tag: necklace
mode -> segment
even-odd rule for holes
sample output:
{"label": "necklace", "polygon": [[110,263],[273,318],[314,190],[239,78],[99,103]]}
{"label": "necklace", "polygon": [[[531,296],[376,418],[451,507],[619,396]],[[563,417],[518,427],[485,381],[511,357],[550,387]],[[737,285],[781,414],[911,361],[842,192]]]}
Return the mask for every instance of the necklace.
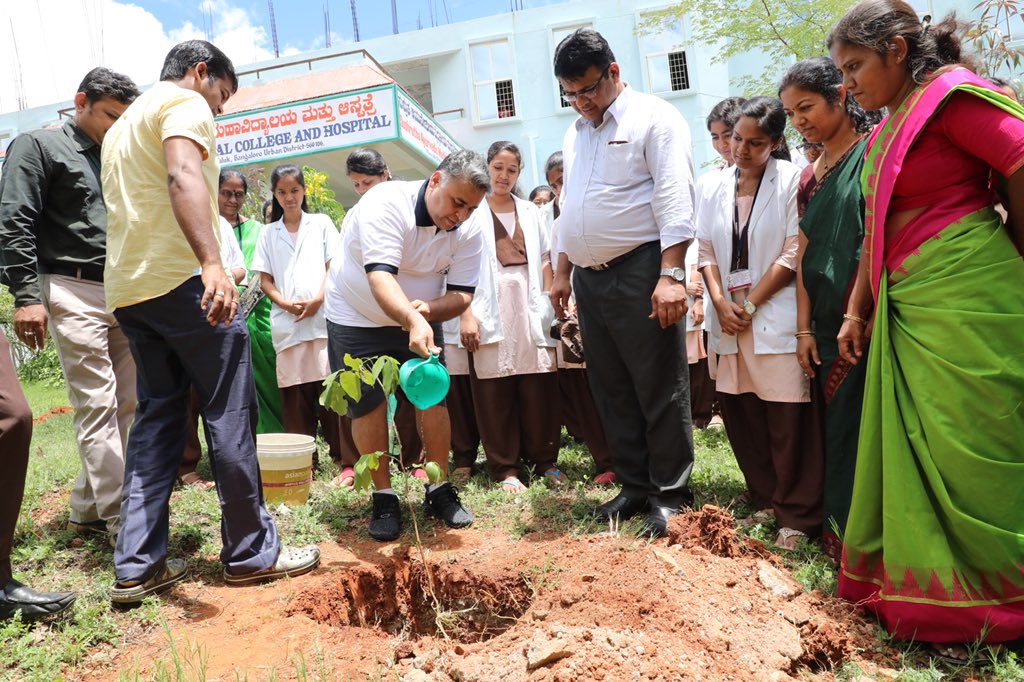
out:
{"label": "necklace", "polygon": [[826,174],[833,168],[834,164],[844,159],[849,150],[859,142],[863,138],[865,134],[854,133],[852,140],[847,144],[843,145],[842,152],[834,162],[830,162],[830,156],[828,148],[824,148],[819,158],[822,168],[822,175]]}

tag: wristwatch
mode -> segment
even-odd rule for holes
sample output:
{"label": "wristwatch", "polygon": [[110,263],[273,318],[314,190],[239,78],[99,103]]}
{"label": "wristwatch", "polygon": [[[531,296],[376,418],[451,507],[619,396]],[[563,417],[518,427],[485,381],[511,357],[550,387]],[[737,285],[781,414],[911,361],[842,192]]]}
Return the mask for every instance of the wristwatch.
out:
{"label": "wristwatch", "polygon": [[672,268],[662,268],[659,273],[659,276],[665,276],[670,277],[681,283],[685,283],[686,279],[686,271],[682,268],[674,267]]}
{"label": "wristwatch", "polygon": [[742,305],[743,309],[748,315],[752,316],[756,313],[757,309],[756,305],[748,299],[745,299]]}

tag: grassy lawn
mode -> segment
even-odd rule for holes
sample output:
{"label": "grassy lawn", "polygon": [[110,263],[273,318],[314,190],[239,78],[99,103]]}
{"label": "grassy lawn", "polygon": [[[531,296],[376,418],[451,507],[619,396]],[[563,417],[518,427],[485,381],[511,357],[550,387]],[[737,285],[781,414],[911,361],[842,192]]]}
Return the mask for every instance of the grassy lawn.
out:
{"label": "grassy lawn", "polygon": [[[0,680],[37,680],[76,679],[76,669],[86,657],[124,646],[142,633],[163,626],[157,599],[147,600],[141,608],[124,612],[111,609],[108,595],[113,579],[111,550],[100,540],[84,540],[66,530],[68,493],[79,466],[70,413],[51,417],[35,427],[25,501],[17,530],[13,560],[16,577],[39,589],[76,589],[80,595],[72,614],[60,621],[29,626],[15,620],[0,624]],[[585,448],[564,437],[559,465],[573,483],[567,490],[555,492],[537,484],[513,500],[480,473],[463,489],[463,499],[476,516],[475,527],[520,537],[537,531],[580,535],[602,531],[592,522],[581,520],[585,509],[609,497],[609,490],[584,483],[593,477],[592,462]],[[323,542],[349,532],[364,538],[370,511],[369,496],[327,486],[329,459],[324,452],[308,504],[276,517],[283,539],[292,544]],[[222,568],[215,558],[220,549],[219,508],[216,495],[194,489],[176,491],[172,500],[170,554],[189,557],[193,576],[215,578]],[[697,461],[692,480],[698,506],[708,503],[731,509],[739,517],[751,511],[733,506],[744,485],[723,431],[712,429],[696,433]],[[1013,651],[1003,654],[993,668],[952,670],[931,663],[921,646],[898,645],[902,664],[896,679],[905,682],[981,679],[1024,682],[1024,670]],[[806,587],[835,594],[835,568],[813,543],[785,556],[792,572]],[[30,384],[24,388],[36,416],[68,403],[64,389]],[[395,476],[395,488],[420,503],[423,486],[406,476]],[[172,660],[158,679],[179,680],[203,679],[203,673],[176,668]],[[850,664],[836,671],[835,679],[863,681],[860,669]],[[776,529],[757,525],[743,531],[770,543]],[[309,669],[289,671],[297,679],[331,679]],[[205,457],[199,473],[210,476]],[[136,679],[132,670],[123,672],[122,679]],[[573,513],[565,514],[567,500]]]}

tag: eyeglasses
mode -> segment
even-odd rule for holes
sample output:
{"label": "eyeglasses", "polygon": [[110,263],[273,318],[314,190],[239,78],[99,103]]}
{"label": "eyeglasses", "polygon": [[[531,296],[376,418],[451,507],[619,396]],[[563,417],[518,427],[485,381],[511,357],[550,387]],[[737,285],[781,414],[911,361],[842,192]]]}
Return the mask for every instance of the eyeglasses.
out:
{"label": "eyeglasses", "polygon": [[246,192],[242,191],[221,190],[218,194],[225,199],[229,199],[233,198],[237,200],[242,200],[245,196]]}
{"label": "eyeglasses", "polygon": [[579,98],[592,99],[601,84],[609,75],[610,64],[603,70],[599,79],[592,85],[574,92],[567,91],[563,91],[562,95],[566,101],[572,103],[578,100]]}

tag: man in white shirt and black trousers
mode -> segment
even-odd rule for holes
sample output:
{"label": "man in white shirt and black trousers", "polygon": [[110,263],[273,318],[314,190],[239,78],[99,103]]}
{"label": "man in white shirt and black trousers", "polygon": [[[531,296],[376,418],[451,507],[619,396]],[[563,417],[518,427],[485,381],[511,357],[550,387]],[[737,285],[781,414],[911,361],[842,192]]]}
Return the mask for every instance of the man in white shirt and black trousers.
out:
{"label": "man in white shirt and black trousers", "polygon": [[669,517],[693,502],[688,483],[693,464],[693,446],[683,322],[687,309],[685,254],[695,231],[692,219],[694,188],[691,143],[688,126],[676,108],[656,97],[638,92],[620,80],[620,69],[606,40],[593,29],[579,29],[564,39],[555,50],[554,73],[579,118],[570,125],[563,142],[564,176],[557,241],[560,256],[550,299],[559,315],[566,305],[571,291],[575,292],[591,389],[604,426],[621,492],[593,512],[598,520],[623,520],[646,512],[645,531],[654,537],[665,535]]}
{"label": "man in white shirt and black trousers", "polygon": [[[482,241],[481,232],[464,223],[490,189],[489,174],[483,156],[465,149],[447,156],[426,182],[384,182],[372,188],[346,216],[341,246],[332,260],[325,301],[328,330],[328,351],[332,372],[344,367],[345,353],[361,360],[388,354],[400,362],[441,353],[442,322],[459,316],[470,305],[479,275]],[[354,440],[360,454],[388,451],[387,404],[382,389],[364,387],[361,400],[348,403]],[[383,459],[372,475],[375,487],[369,536],[382,541],[395,540],[401,532],[401,506],[391,486],[387,459]],[[429,462],[435,462],[446,473],[450,441],[450,422],[444,403],[415,413]],[[425,501],[426,510],[454,529],[469,526],[473,519],[448,481],[427,485]]]}

